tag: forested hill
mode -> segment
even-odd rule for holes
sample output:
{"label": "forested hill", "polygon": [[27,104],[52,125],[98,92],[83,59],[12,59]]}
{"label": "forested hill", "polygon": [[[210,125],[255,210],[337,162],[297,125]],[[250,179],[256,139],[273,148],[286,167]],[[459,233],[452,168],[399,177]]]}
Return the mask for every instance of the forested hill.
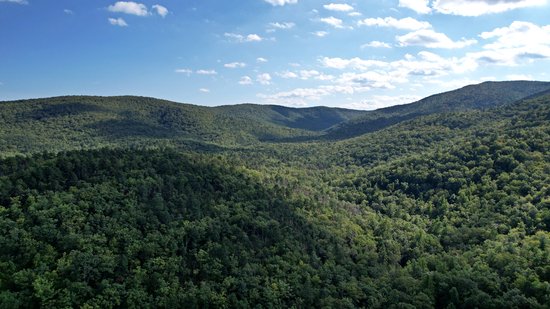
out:
{"label": "forested hill", "polygon": [[330,129],[326,137],[333,139],[338,139],[356,136],[370,132],[376,131],[395,124],[422,116],[427,115],[447,112],[483,109],[501,106],[541,93],[550,89],[550,82],[522,81],[505,81],[503,82],[486,82],[475,85],[471,85],[449,92],[433,95],[413,103],[389,107],[370,112],[363,116],[341,124],[335,127]]}
{"label": "forested hill", "polygon": [[91,145],[107,146],[120,145],[141,145],[150,143],[163,144],[199,144],[203,145],[214,144],[226,146],[247,144],[263,141],[275,141],[285,139],[307,139],[320,135],[320,131],[336,124],[364,114],[364,111],[319,107],[299,109],[278,106],[250,105],[225,106],[212,108],[141,97],[105,97],[70,96],[63,97],[5,102],[0,102],[0,152],[26,153],[30,151],[44,149],[54,151],[65,149],[77,149]]}
{"label": "forested hill", "polygon": [[52,151],[100,147],[157,145],[210,150],[229,147],[233,148],[267,142],[293,142],[333,139],[344,139],[379,130],[404,121],[431,114],[493,107],[506,104],[550,88],[550,83],[538,82],[516,81],[512,82],[493,82],[470,86],[451,92],[435,95],[415,103],[373,111],[360,111],[327,107],[293,108],[271,105],[244,104],[231,106],[206,107],[141,97],[104,97],[74,96],[4,102],[0,102],[0,153],[9,154],[26,153],[45,150]]}
{"label": "forested hill", "polygon": [[[464,110],[420,116],[372,133],[345,140],[247,144],[250,140],[233,140],[239,147],[225,147],[219,138],[232,137],[233,122],[223,123],[206,108],[133,98],[58,98],[47,104],[40,100],[1,103],[3,157],[0,161],[0,308],[465,308],[549,308],[550,289],[550,95],[545,93],[485,110]],[[167,134],[171,130],[213,142],[214,152],[189,148],[189,141]],[[260,127],[247,123],[258,131],[276,128],[287,135],[319,132],[274,125]],[[225,129],[216,136],[202,135],[206,124]],[[122,120],[102,135],[102,125]],[[48,153],[65,147],[84,150]],[[27,143],[28,153],[20,144],[12,145],[4,140]],[[6,148],[24,155],[12,156]]]}
{"label": "forested hill", "polygon": [[212,155],[162,148],[153,150],[119,149],[86,150],[10,157],[0,160],[0,308],[156,308],[548,308],[550,298],[550,96],[542,95],[490,110],[427,115],[365,136],[341,142],[269,144],[250,155],[247,149],[234,149]]}

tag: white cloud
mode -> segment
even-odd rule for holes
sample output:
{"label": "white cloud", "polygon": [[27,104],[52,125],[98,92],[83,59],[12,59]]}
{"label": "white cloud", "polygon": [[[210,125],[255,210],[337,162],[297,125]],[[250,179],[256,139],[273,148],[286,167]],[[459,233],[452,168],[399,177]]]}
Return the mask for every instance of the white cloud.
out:
{"label": "white cloud", "polygon": [[287,4],[295,4],[299,1],[297,0],[263,0],[266,2],[274,6],[283,6]]}
{"label": "white cloud", "polygon": [[248,76],[243,76],[238,83],[241,85],[249,85],[253,84],[253,83],[252,79]]}
{"label": "white cloud", "polygon": [[269,73],[264,73],[257,75],[256,81],[261,84],[264,85],[270,85],[272,79]]}
{"label": "white cloud", "polygon": [[323,18],[320,19],[320,21],[327,24],[332,26],[336,28],[343,28],[343,21],[340,19],[339,19],[332,16],[331,17]]}
{"label": "white cloud", "polygon": [[28,1],[24,0],[0,0],[0,2],[6,2],[20,4],[28,4]]}
{"label": "white cloud", "polygon": [[464,16],[477,16],[489,14],[499,13],[515,9],[545,5],[548,0],[435,0],[432,5],[435,10],[440,13]]}
{"label": "white cloud", "polygon": [[73,15],[74,13],[72,10],[68,9],[64,9],[63,11],[64,13],[69,15]]}
{"label": "white cloud", "polygon": [[362,49],[370,47],[375,48],[391,48],[391,45],[385,42],[375,41],[371,41],[371,42],[361,45],[361,47]]}
{"label": "white cloud", "polygon": [[114,4],[115,5],[109,5],[108,10],[112,12],[122,13],[140,16],[147,16],[149,13],[146,6],[143,4],[130,1],[129,2],[123,1],[119,1]]}
{"label": "white cloud", "polygon": [[306,106],[308,101],[316,101],[321,99],[321,98],[331,94],[328,90],[321,88],[297,88],[290,91],[285,91],[267,95],[265,94],[259,94],[258,97],[265,100],[269,103],[286,104],[297,106]]}
{"label": "white cloud", "polygon": [[200,69],[202,70],[198,70],[194,73],[201,75],[217,75],[218,73],[214,70],[208,70]]}
{"label": "white cloud", "polygon": [[224,64],[224,67],[233,69],[238,68],[242,68],[246,67],[246,64],[242,62],[234,62],[230,63]]}
{"label": "white cloud", "polygon": [[262,57],[258,57],[256,60],[257,63],[265,63],[269,61],[267,59]]}
{"label": "white cloud", "polygon": [[294,27],[295,27],[295,23],[291,22],[283,22],[281,23],[277,22],[273,22],[275,23],[270,23],[269,25],[274,28],[286,30],[291,29]]}
{"label": "white cloud", "polygon": [[313,33],[316,36],[320,37],[324,37],[329,34],[327,33],[329,32],[324,31],[317,31]]}
{"label": "white cloud", "polygon": [[193,72],[192,70],[185,68],[181,68],[183,69],[176,69],[175,71],[176,73],[180,73],[187,74],[188,76],[192,74]]}
{"label": "white cloud", "polygon": [[543,59],[550,59],[550,25],[540,26],[529,22],[515,21],[508,27],[497,28],[492,31],[480,33],[480,37],[485,40],[492,40],[492,42],[484,45],[482,51],[468,53],[465,58],[477,65],[491,65],[514,66],[527,62],[528,63]]}
{"label": "white cloud", "polygon": [[167,8],[161,5],[157,4],[156,4],[151,7],[155,10],[156,10],[157,14],[164,18],[169,12]]}
{"label": "white cloud", "polygon": [[210,89],[206,88],[201,88],[200,87],[199,92],[206,93],[210,93]]}
{"label": "white cloud", "polygon": [[276,74],[282,78],[287,79],[292,79],[300,77],[295,73],[290,71],[283,71],[285,72],[278,73]]}
{"label": "white cloud", "polygon": [[400,19],[396,19],[392,17],[387,17],[385,18],[369,18],[359,21],[358,24],[360,26],[366,26],[389,27],[405,30],[414,30],[429,29],[433,27],[430,23],[423,21],[419,21],[413,18],[409,17],[404,18]]}
{"label": "white cloud", "polygon": [[352,17],[356,17],[361,16],[363,15],[359,12],[350,12],[348,15],[348,16]]}
{"label": "white cloud", "polygon": [[434,31],[430,29],[424,29],[416,31],[401,36],[397,36],[396,38],[400,45],[404,47],[409,46],[421,46],[429,48],[435,48],[454,49],[461,48],[475,44],[477,41],[473,39],[464,39],[464,38],[459,41],[453,41],[443,33],[439,33]]}
{"label": "white cloud", "polygon": [[248,42],[259,42],[263,40],[263,38],[256,34],[249,34],[245,36],[240,34],[230,33],[225,33],[224,36],[236,42],[241,42],[239,43]]}
{"label": "white cloud", "polygon": [[336,11],[345,12],[353,11],[354,9],[351,5],[347,4],[335,3],[331,3],[323,6],[326,10]]}
{"label": "white cloud", "polygon": [[389,64],[387,62],[375,60],[367,60],[361,59],[357,57],[349,59],[345,59],[337,57],[334,58],[324,57],[319,60],[323,66],[327,68],[338,69],[368,70],[374,67],[385,67]]}
{"label": "white cloud", "polygon": [[403,7],[408,8],[420,14],[427,14],[431,12],[431,8],[429,6],[430,0],[399,0],[399,7]]}
{"label": "white cloud", "polygon": [[128,25],[125,21],[124,19],[120,18],[108,18],[109,23],[112,25],[123,27],[127,27]]}
{"label": "white cloud", "polygon": [[379,95],[374,95],[367,99],[363,100],[359,102],[345,103],[342,107],[354,109],[369,110],[374,110],[395,105],[399,105],[404,104],[415,102],[421,99],[422,97],[415,95],[401,95],[397,96]]}

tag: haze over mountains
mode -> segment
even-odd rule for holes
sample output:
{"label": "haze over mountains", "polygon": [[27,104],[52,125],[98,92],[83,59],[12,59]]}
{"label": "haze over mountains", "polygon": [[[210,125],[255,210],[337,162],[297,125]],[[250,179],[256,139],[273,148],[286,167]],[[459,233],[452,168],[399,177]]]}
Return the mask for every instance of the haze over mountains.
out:
{"label": "haze over mountains", "polygon": [[373,111],[361,111],[320,107],[300,109],[271,105],[244,104],[231,106],[205,107],[134,96],[114,97],[70,96],[0,103],[0,308],[82,307],[127,308],[482,308],[547,308],[550,296],[550,82],[509,81],[483,83],[432,96],[410,104]]}

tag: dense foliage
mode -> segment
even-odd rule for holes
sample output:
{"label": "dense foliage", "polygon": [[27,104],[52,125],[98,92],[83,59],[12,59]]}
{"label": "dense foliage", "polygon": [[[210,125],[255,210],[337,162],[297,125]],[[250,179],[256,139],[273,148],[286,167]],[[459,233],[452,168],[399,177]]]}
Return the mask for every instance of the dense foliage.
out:
{"label": "dense foliage", "polygon": [[[271,113],[278,108],[249,106],[218,108],[234,115],[196,124],[197,131],[189,131],[199,112],[177,111],[179,107],[156,105],[126,98],[91,106],[48,105],[51,115],[39,101],[13,104],[11,111],[0,113],[15,128],[32,130],[28,135],[0,131],[1,135],[20,141],[13,145],[0,140],[3,157],[0,161],[0,308],[128,307],[243,308],[311,307],[332,308],[547,308],[550,303],[550,95],[541,94],[526,100],[486,110],[461,110],[418,117],[370,134],[337,141],[263,142],[257,137],[267,131],[253,128],[260,122],[287,140],[318,137],[320,133],[294,125],[299,118],[352,119],[347,110],[276,111],[288,115],[284,120]],[[92,130],[107,130],[102,124],[89,130],[99,117],[122,117],[131,102],[138,105],[130,119],[142,119],[113,128],[103,137]],[[34,142],[64,125],[68,144],[57,141]],[[252,119],[259,109],[264,111],[258,121],[241,125],[250,128],[233,134],[236,119]],[[10,155],[26,151],[76,149],[85,150],[17,156]],[[25,112],[40,120],[27,123],[15,116]],[[171,108],[161,117],[157,115],[160,108]],[[92,104],[93,98],[82,98],[82,104]],[[154,130],[142,124],[155,122]],[[109,107],[109,113],[94,110]],[[214,119],[206,111],[203,119]]]}

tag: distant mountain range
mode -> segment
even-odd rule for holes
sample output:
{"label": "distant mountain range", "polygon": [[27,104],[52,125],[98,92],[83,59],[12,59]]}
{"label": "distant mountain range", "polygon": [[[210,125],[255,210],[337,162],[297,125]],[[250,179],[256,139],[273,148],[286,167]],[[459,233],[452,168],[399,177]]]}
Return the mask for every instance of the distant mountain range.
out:
{"label": "distant mountain range", "polygon": [[487,82],[432,96],[413,103],[385,108],[373,111],[364,111],[326,107],[294,108],[272,105],[260,105],[248,104],[214,107],[208,107],[177,103],[152,98],[128,96],[114,97],[71,96],[4,102],[0,102],[0,152],[19,153],[42,150],[81,149],[91,145],[110,146],[114,145],[169,144],[185,145],[193,148],[234,147],[262,142],[279,142],[325,140],[340,140],[380,130],[404,121],[431,114],[484,109],[504,105],[550,89],[549,82],[511,81],[507,82]]}

